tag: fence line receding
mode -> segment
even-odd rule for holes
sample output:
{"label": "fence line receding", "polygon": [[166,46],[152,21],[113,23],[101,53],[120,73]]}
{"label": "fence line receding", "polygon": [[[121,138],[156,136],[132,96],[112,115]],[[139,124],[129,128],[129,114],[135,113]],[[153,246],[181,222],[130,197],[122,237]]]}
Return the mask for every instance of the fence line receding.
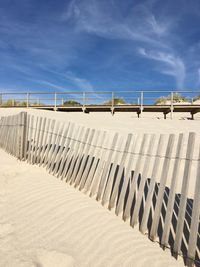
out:
{"label": "fence line receding", "polygon": [[175,256],[182,255],[186,262],[187,266],[198,265],[200,256],[200,226],[199,222],[200,210],[200,160],[199,141],[195,133],[162,135],[148,134],[141,135],[129,134],[124,138],[117,133],[113,133],[92,129],[72,123],[65,123],[41,117],[36,117],[25,112],[19,114],[0,118],[0,147],[12,155],[31,164],[37,164],[46,168],[50,173],[72,185],[90,196],[95,198],[110,209],[114,209],[117,216],[121,216],[125,220],[129,220],[132,227],[138,226],[141,232],[148,234],[150,239],[154,241],[158,240],[163,248],[169,247]]}

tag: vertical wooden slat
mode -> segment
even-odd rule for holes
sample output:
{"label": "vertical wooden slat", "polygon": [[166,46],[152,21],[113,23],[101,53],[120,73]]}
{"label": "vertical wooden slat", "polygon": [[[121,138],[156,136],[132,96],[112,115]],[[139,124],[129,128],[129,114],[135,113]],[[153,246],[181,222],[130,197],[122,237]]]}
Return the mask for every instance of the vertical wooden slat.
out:
{"label": "vertical wooden slat", "polygon": [[[63,172],[63,177],[66,177],[66,182],[69,182],[71,178],[74,168],[75,170],[76,163],[79,157],[80,157],[81,151],[82,142],[84,142],[84,141],[88,135],[89,131],[89,129],[85,129],[84,127],[81,127],[80,130],[77,140],[74,146],[73,150],[70,151],[68,157],[68,162],[71,162],[70,166],[68,167],[64,174]],[[68,164],[70,163],[66,163]]]}
{"label": "vertical wooden slat", "polygon": [[102,147],[104,143],[106,140],[106,133],[107,132],[103,131],[100,139],[99,140],[98,147],[97,147],[93,163],[91,169],[89,170],[88,177],[84,186],[85,193],[87,192],[92,185],[92,181],[94,177],[95,171],[97,171],[97,167],[100,160],[101,162],[102,158],[103,147],[102,149]]}
{"label": "vertical wooden slat", "polygon": [[62,154],[64,153],[64,150],[67,136],[69,131],[70,125],[70,124],[69,122],[66,126],[64,131],[63,134],[61,141],[60,148],[56,156],[55,161],[55,167],[53,173],[55,175],[57,173],[59,165],[60,165],[61,161]]}
{"label": "vertical wooden slat", "polygon": [[156,202],[155,210],[152,225],[150,235],[151,240],[155,240],[155,239],[157,236],[157,230],[160,217],[161,208],[163,203],[163,198],[166,184],[168,172],[169,172],[170,160],[172,152],[175,136],[174,134],[170,134],[168,141],[167,150],[166,148],[165,158],[163,164],[160,182],[158,196]]}
{"label": "vertical wooden slat", "polygon": [[25,135],[24,142],[24,160],[28,159],[27,158],[28,141],[29,129],[30,117],[31,116],[27,114],[26,116],[25,131],[24,137]]}
{"label": "vertical wooden slat", "polygon": [[44,156],[45,152],[47,149],[48,145],[48,141],[50,133],[50,129],[51,119],[48,119],[44,130],[44,136],[42,144],[42,149],[40,153],[40,159],[39,166],[41,166],[43,164],[44,160]]}
{"label": "vertical wooden slat", "polygon": [[173,211],[177,184],[179,176],[180,167],[181,159],[180,159],[183,149],[183,134],[179,134],[178,143],[177,145],[176,156],[174,163],[174,165],[172,175],[170,189],[169,195],[167,208],[164,226],[161,243],[163,247],[167,247],[168,246],[168,242],[170,229]]}
{"label": "vertical wooden slat", "polygon": [[53,135],[51,147],[48,154],[48,161],[46,166],[46,170],[48,170],[50,168],[51,164],[51,160],[53,156],[55,151],[57,151],[58,142],[59,142],[61,135],[62,132],[64,127],[64,124],[60,122],[57,122],[55,130],[53,133]]}
{"label": "vertical wooden slat", "polygon": [[112,158],[113,152],[116,147],[119,136],[117,133],[116,133],[113,138],[110,149],[108,155],[107,160],[102,173],[100,179],[100,181],[97,194],[96,199],[98,201],[100,200],[106,183],[106,176],[107,176],[112,162]]}
{"label": "vertical wooden slat", "polygon": [[57,177],[60,177],[61,175],[61,179],[63,177],[63,173],[65,166],[66,161],[68,157],[68,155],[70,152],[70,144],[72,141],[73,136],[75,128],[75,125],[70,123],[68,135],[66,138],[66,141],[64,147],[65,147],[63,152],[62,155],[60,165],[58,170]]}
{"label": "vertical wooden slat", "polygon": [[150,183],[147,195],[147,197],[145,205],[142,219],[140,227],[140,231],[143,233],[146,233],[147,229],[147,223],[149,215],[150,209],[152,203],[152,199],[154,192],[155,183],[159,167],[164,143],[164,137],[166,137],[162,134],[161,133],[157,147],[157,149],[155,158],[152,172],[150,177],[151,177]]}
{"label": "vertical wooden slat", "polygon": [[93,160],[93,158],[95,154],[95,152],[97,148],[97,143],[100,136],[100,131],[96,131],[96,135],[88,153],[88,157],[87,164],[84,169],[82,174],[79,190],[82,190],[85,184],[86,180],[88,176],[89,171]]}
{"label": "vertical wooden slat", "polygon": [[200,149],[199,151],[199,155],[197,168],[196,179],[195,188],[193,205],[190,232],[187,256],[188,256],[187,263],[188,266],[193,266],[195,258],[197,246],[197,239],[199,227],[200,219],[199,221],[200,215]]}
{"label": "vertical wooden slat", "polygon": [[130,189],[126,205],[125,210],[123,215],[123,219],[126,220],[130,217],[130,212],[134,196],[138,179],[140,172],[142,163],[142,159],[143,159],[146,148],[147,143],[148,139],[148,135],[146,134],[144,134],[140,148],[140,149],[137,161],[136,168],[135,168],[132,180],[130,187]]}
{"label": "vertical wooden slat", "polygon": [[30,119],[29,134],[29,139],[28,154],[27,152],[28,156],[27,160],[30,164],[31,162],[32,152],[32,148],[34,144],[33,145],[34,138],[33,140],[34,128],[33,130],[34,124],[34,116],[32,115]]}
{"label": "vertical wooden slat", "polygon": [[46,122],[47,119],[45,118],[42,119],[42,123],[41,125],[39,139],[38,144],[38,148],[36,156],[36,160],[35,161],[37,165],[40,161],[41,156],[41,152],[43,148],[42,145],[44,137],[44,133]]}
{"label": "vertical wooden slat", "polygon": [[119,190],[119,186],[122,176],[125,167],[125,163],[128,155],[128,152],[133,135],[132,134],[128,134],[125,146],[122,157],[121,162],[120,162],[118,171],[114,186],[110,199],[108,208],[110,209],[114,207],[116,197]]}
{"label": "vertical wooden slat", "polygon": [[53,119],[50,127],[50,133],[49,137],[48,144],[44,157],[44,166],[47,166],[49,161],[49,158],[54,147],[53,147],[55,143],[56,135],[57,129],[58,131],[59,121],[58,123],[54,120]]}
{"label": "vertical wooden slat", "polygon": [[121,190],[119,194],[119,198],[115,211],[116,215],[118,215],[122,212],[125,199],[125,196],[129,181],[130,181],[131,172],[133,167],[133,165],[136,159],[136,155],[135,153],[138,141],[139,141],[139,136],[135,136],[134,140],[132,144],[131,151],[129,155],[128,164],[127,162],[127,167],[125,167],[124,174],[124,178]]}
{"label": "vertical wooden slat", "polygon": [[41,127],[43,118],[41,117],[39,117],[38,122],[38,123],[37,127],[36,132],[35,147],[32,161],[32,164],[35,164],[36,162],[38,152],[39,148],[39,143],[41,135]]}
{"label": "vertical wooden slat", "polygon": [[[74,150],[75,147],[78,139],[80,137],[81,131],[82,128],[80,126],[76,127],[74,125],[68,144],[68,149],[66,151],[64,158],[64,167],[62,172],[62,176],[61,178],[62,180],[65,179],[66,175],[68,170],[75,151]],[[68,176],[66,179],[67,180],[68,180]]]}
{"label": "vertical wooden slat", "polygon": [[30,163],[33,164],[34,159],[35,147],[37,132],[38,125],[39,119],[39,117],[36,117],[35,124],[33,124],[33,136],[32,140],[31,153]]}
{"label": "vertical wooden slat", "polygon": [[[104,166],[106,165],[108,159],[110,159],[109,156],[111,152],[110,149],[110,147],[107,147],[106,145],[109,141],[109,137],[110,136],[106,135],[104,142],[102,146],[101,153],[100,151],[99,158],[100,160],[96,170],[95,170],[93,178],[93,181],[90,193],[90,197],[94,196],[97,192],[99,190],[97,190],[100,184],[103,170],[104,170]],[[113,143],[111,143],[111,147],[112,147]],[[115,135],[113,140],[114,141],[115,139]],[[108,158],[107,156],[108,154]]]}
{"label": "vertical wooden slat", "polygon": [[88,141],[85,146],[83,154],[83,157],[77,174],[75,182],[75,186],[76,188],[79,184],[81,180],[83,171],[89,154],[89,152],[91,145],[92,142],[95,134],[95,130],[93,129],[92,128]]}
{"label": "vertical wooden slat", "polygon": [[138,192],[137,198],[134,209],[133,214],[131,220],[131,225],[134,226],[138,221],[139,212],[143,195],[144,193],[144,189],[147,178],[148,170],[149,170],[150,162],[155,141],[155,134],[151,136],[151,141],[150,139],[149,147],[147,151],[147,155],[145,157],[145,164],[143,169],[141,172],[141,179]]}
{"label": "vertical wooden slat", "polygon": [[194,150],[195,138],[195,133],[191,132],[189,135],[187,149],[185,164],[181,192],[180,207],[179,205],[178,219],[176,231],[176,235],[173,249],[174,255],[176,255],[180,254],[180,249],[182,240],[183,230],[185,215],[187,199],[187,197],[189,182],[191,172],[192,162],[192,158]]}
{"label": "vertical wooden slat", "polygon": [[55,148],[52,152],[52,153],[51,157],[49,161],[50,161],[49,168],[49,172],[52,172],[54,167],[56,157],[61,145],[60,143],[63,138],[63,134],[65,129],[65,125],[63,122],[63,125],[62,123],[56,139],[55,144]]}
{"label": "vertical wooden slat", "polygon": [[[113,155],[113,159],[111,167],[110,172],[106,174],[105,178],[106,180],[106,184],[105,189],[103,193],[102,200],[102,205],[104,205],[109,201],[111,192],[112,190],[114,179],[115,173],[118,166],[119,166],[123,156],[126,153],[124,152],[126,148],[127,141],[127,139],[125,143],[122,141],[124,141],[122,136],[121,136],[118,141],[118,143],[116,151],[114,151]],[[129,138],[130,137],[126,138],[129,139]]]}

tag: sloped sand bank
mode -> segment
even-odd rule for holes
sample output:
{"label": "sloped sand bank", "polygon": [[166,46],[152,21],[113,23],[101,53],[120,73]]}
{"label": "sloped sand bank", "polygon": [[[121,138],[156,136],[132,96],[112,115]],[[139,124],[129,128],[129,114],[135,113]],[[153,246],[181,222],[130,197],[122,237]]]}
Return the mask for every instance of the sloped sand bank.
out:
{"label": "sloped sand bank", "polygon": [[30,267],[34,266],[45,267],[69,267],[81,266],[94,267],[99,266],[103,267],[116,266],[122,267],[157,266],[184,266],[183,261],[180,257],[177,261],[171,256],[169,251],[162,251],[158,244],[153,243],[140,233],[137,229],[133,229],[119,218],[95,201],[77,190],[63,183],[47,173],[44,169],[18,161],[0,149],[0,156],[1,160],[0,165],[0,266],[5,267]]}

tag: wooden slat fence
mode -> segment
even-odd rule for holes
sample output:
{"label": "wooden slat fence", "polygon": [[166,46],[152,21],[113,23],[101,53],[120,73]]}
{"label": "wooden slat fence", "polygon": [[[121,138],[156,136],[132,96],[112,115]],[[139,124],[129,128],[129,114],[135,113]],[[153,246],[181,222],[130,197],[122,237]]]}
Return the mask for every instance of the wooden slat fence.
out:
{"label": "wooden slat fence", "polygon": [[36,117],[29,115],[25,111],[19,114],[0,118],[0,147],[12,155],[31,164],[37,164],[44,167],[55,176],[63,180],[99,201],[110,209],[114,209],[117,216],[121,216],[123,220],[129,220],[132,227],[138,227],[141,232],[148,235],[151,240],[158,241],[163,249],[170,247],[174,256],[182,255],[187,266],[198,265],[200,256],[200,158],[199,141],[195,133],[173,135],[175,134],[165,135],[146,134],[142,135],[130,134],[124,137],[117,133],[108,132],[91,129],[71,123],[60,122],[42,117]]}

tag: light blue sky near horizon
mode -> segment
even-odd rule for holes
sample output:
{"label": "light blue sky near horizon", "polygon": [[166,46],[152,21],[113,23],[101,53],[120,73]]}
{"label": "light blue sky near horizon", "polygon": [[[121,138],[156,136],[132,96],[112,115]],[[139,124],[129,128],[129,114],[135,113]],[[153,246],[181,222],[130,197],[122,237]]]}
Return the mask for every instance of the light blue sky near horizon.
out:
{"label": "light blue sky near horizon", "polygon": [[60,92],[71,91],[142,90],[200,90],[200,0],[188,0],[167,1],[155,0],[100,0],[62,0],[58,1],[48,0],[0,0],[0,91],[8,92],[43,91],[56,91]]}

